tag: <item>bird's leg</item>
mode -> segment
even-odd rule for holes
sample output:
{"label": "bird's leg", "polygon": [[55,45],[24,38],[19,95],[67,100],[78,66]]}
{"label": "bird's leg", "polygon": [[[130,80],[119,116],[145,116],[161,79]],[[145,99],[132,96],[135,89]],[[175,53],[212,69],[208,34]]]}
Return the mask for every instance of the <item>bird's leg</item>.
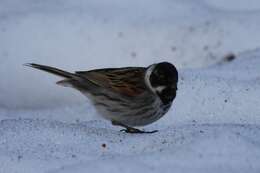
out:
{"label": "bird's leg", "polygon": [[153,133],[158,132],[158,130],[150,131],[145,131],[141,130],[131,127],[128,126],[118,122],[114,121],[112,121],[112,125],[119,126],[121,126],[125,128],[126,129],[119,130],[127,133]]}

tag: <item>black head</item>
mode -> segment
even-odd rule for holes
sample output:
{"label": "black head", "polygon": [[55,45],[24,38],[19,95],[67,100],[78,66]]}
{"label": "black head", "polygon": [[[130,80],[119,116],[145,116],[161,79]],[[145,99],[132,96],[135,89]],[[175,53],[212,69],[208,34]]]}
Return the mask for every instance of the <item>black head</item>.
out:
{"label": "black head", "polygon": [[146,82],[151,90],[160,97],[160,98],[164,104],[167,104],[173,101],[173,100],[176,96],[177,87],[178,79],[178,72],[176,68],[173,64],[167,62],[163,62],[161,63],[155,64],[149,67],[148,68],[146,75]]}

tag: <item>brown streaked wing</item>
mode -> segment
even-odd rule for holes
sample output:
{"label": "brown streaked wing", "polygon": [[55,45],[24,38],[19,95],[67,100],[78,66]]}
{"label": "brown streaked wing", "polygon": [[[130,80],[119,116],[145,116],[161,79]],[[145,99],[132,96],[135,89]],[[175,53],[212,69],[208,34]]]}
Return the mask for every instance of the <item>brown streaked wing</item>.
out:
{"label": "brown streaked wing", "polygon": [[129,96],[135,96],[139,95],[143,93],[146,87],[145,85],[144,78],[146,68],[140,67],[127,67],[123,68],[114,68],[100,69],[88,71],[79,71],[75,73],[78,74],[86,78],[97,85],[102,87],[107,88],[124,95]]}

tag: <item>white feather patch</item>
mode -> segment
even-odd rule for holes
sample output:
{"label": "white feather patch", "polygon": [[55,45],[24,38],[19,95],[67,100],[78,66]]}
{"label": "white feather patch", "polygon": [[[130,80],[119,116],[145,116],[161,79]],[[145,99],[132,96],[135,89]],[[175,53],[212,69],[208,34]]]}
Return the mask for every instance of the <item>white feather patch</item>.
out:
{"label": "white feather patch", "polygon": [[149,89],[154,93],[156,93],[156,92],[155,88],[153,88],[150,81],[150,77],[153,71],[156,66],[156,64],[152,65],[147,69],[145,76],[145,82]]}
{"label": "white feather patch", "polygon": [[64,79],[66,80],[63,80],[56,82],[56,84],[64,87],[73,87],[69,80],[68,79]]}

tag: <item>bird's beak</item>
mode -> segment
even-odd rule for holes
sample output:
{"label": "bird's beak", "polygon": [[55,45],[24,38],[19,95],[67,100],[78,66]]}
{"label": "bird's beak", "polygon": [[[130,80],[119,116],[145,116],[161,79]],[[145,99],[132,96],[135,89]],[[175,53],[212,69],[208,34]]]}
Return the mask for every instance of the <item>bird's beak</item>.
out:
{"label": "bird's beak", "polygon": [[177,85],[175,85],[171,87],[173,88],[171,89],[174,89],[176,92],[178,89]]}

